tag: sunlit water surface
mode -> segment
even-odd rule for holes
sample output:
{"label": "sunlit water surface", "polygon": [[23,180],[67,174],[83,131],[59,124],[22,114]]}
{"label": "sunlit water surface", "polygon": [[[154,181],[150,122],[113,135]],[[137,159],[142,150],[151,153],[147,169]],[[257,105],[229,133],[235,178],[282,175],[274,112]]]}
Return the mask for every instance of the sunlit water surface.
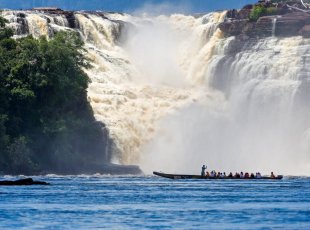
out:
{"label": "sunlit water surface", "polygon": [[[27,229],[89,229],[98,228],[121,229],[141,229],[145,228],[164,229],[264,229],[273,228],[296,229],[310,229],[310,178],[286,178],[281,181],[232,181],[172,180],[155,177],[133,177],[127,176],[123,177],[105,176],[53,176],[34,177],[34,179],[50,182],[50,186],[6,187],[0,187],[0,229],[14,229],[18,228]],[[16,177],[0,177],[0,179],[16,179]]]}

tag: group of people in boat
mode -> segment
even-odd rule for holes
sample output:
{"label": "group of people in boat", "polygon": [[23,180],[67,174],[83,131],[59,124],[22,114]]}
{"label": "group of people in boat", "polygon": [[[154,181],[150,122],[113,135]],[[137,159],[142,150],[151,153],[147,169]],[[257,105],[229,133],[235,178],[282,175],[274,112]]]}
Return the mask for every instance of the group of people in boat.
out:
{"label": "group of people in boat", "polygon": [[[217,172],[214,170],[213,170],[210,172],[206,171],[207,168],[204,164],[202,167],[201,176],[213,178],[238,178],[242,179],[249,178],[254,178],[258,179],[262,178],[261,173],[259,172],[249,174],[248,172],[243,173],[243,172],[238,173],[237,171],[234,175],[231,171],[227,176],[225,172]],[[276,177],[272,171],[270,177],[272,178],[276,178]]]}

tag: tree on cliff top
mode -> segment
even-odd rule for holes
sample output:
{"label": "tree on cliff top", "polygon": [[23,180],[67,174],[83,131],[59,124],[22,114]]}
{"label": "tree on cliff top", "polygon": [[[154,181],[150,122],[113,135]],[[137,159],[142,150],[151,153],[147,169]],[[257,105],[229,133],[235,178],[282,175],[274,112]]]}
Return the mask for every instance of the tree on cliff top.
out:
{"label": "tree on cliff top", "polygon": [[90,106],[87,100],[87,92],[88,78],[82,69],[89,66],[87,59],[83,55],[83,43],[74,32],[59,32],[50,42],[43,37],[36,39],[30,36],[15,40],[11,38],[13,31],[5,26],[6,20],[0,17],[0,139],[0,171],[7,173],[17,174],[21,173],[25,174],[45,171],[65,173],[71,173],[78,172],[86,162],[103,160],[104,140],[100,126],[96,123]]}
{"label": "tree on cliff top", "polygon": [[267,7],[263,5],[255,5],[252,9],[249,16],[250,20],[255,21],[257,21],[260,17],[264,16],[277,15],[278,13],[278,9],[276,7],[272,6]]}

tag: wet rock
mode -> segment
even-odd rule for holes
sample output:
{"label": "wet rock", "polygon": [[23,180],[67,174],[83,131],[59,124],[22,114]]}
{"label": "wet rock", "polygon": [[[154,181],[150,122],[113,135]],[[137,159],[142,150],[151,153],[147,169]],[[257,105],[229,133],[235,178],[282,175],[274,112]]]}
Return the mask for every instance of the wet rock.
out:
{"label": "wet rock", "polygon": [[[219,25],[219,27],[224,33],[226,37],[232,36],[236,36],[245,35],[251,38],[262,38],[272,36],[284,37],[297,36],[301,35],[304,37],[309,37],[309,29],[308,25],[310,25],[310,13],[298,12],[292,12],[281,15],[263,16],[261,17],[255,22],[248,19],[240,19],[239,13],[233,10],[233,11],[228,12],[228,19],[224,22]],[[279,9],[279,13],[282,10],[285,12],[285,9]]]}
{"label": "wet rock", "polygon": [[49,183],[41,181],[35,181],[31,178],[24,178],[26,179],[21,179],[13,181],[7,181],[9,180],[1,181],[0,182],[0,186],[15,186],[32,185],[48,185]]}
{"label": "wet rock", "polygon": [[227,16],[228,18],[237,19],[248,19],[251,11],[251,9],[246,9],[244,8],[240,10],[232,9],[234,10],[230,10],[227,12]]}
{"label": "wet rock", "polygon": [[310,38],[310,25],[305,25],[299,32],[300,35],[306,38]]}
{"label": "wet rock", "polygon": [[[249,35],[252,37],[266,37],[274,35],[272,33],[274,16],[266,16],[264,17],[259,18],[255,25],[255,28],[252,34]],[[248,31],[251,32],[253,31]]]}
{"label": "wet rock", "polygon": [[224,33],[226,37],[233,36],[237,36],[243,34],[248,34],[252,31],[253,31],[255,27],[255,23],[247,20],[234,20],[232,21],[224,22],[219,25],[219,27]]}
{"label": "wet rock", "polygon": [[17,17],[22,18],[26,18],[26,15],[23,13],[19,12],[18,14],[17,12]]}
{"label": "wet rock", "polygon": [[282,17],[277,18],[276,27],[276,36],[285,37],[291,36],[295,36],[299,35],[299,32],[305,25],[310,24],[310,14],[301,12],[294,12],[284,15],[280,16]]}
{"label": "wet rock", "polygon": [[66,11],[64,14],[68,22],[69,27],[75,29],[73,28],[77,28],[77,25],[76,20],[74,14],[74,12],[70,11]]}
{"label": "wet rock", "polygon": [[[24,35],[29,33],[29,28],[26,18],[23,16],[25,15],[19,14],[17,18],[18,27],[17,25],[16,30],[16,34],[19,35]],[[21,17],[19,16],[22,15]]]}

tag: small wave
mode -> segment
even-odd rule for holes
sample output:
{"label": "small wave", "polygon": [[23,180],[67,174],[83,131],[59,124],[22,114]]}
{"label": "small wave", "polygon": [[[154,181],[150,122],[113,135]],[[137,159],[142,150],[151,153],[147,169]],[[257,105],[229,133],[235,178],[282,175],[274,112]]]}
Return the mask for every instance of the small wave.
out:
{"label": "small wave", "polygon": [[285,175],[283,179],[310,179],[310,177],[308,176],[301,176],[291,175],[287,175],[286,177]]}

